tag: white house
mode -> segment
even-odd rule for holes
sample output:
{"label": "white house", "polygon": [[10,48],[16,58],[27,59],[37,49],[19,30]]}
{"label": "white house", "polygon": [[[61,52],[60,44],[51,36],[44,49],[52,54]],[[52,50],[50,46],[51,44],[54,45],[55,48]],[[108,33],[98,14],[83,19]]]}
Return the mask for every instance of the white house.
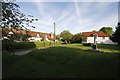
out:
{"label": "white house", "polygon": [[32,36],[29,38],[28,39],[30,42],[39,41],[43,40],[42,39],[39,34],[36,34],[36,36]]}
{"label": "white house", "polygon": [[2,39],[9,39],[8,36],[9,33],[12,32],[13,32],[15,36],[17,33],[17,35],[21,34],[28,35],[29,36],[28,40],[31,42],[37,41],[41,41],[43,38],[44,36],[45,38],[46,39],[44,40],[49,41],[54,39],[54,37],[52,33],[47,33],[39,32],[28,30],[19,30],[11,28],[2,28],[3,32],[2,33]]}
{"label": "white house", "polygon": [[51,35],[53,34],[39,32],[30,31],[26,34],[30,34],[28,35],[32,36],[27,39],[31,42],[38,41],[42,41],[42,40],[44,36],[45,41],[49,41],[52,40]]}
{"label": "white house", "polygon": [[90,32],[82,32],[82,34],[85,38],[86,37],[82,42],[83,43],[94,43],[94,38],[93,36],[96,32],[97,36],[96,41],[97,43],[110,44],[115,44],[115,43],[111,41],[108,35],[101,31],[94,31]]}

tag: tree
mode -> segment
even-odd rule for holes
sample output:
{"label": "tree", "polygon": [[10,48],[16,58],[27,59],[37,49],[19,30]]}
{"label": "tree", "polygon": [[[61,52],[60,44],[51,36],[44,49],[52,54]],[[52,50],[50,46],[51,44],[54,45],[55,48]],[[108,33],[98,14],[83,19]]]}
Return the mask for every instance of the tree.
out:
{"label": "tree", "polygon": [[9,2],[5,2],[4,0],[1,2],[0,3],[0,8],[2,12],[1,20],[1,24],[0,27],[8,27],[17,28],[21,27],[22,28],[26,28],[23,26],[29,26],[35,28],[35,27],[30,25],[29,23],[33,23],[31,22],[39,20],[37,19],[33,19],[33,16],[29,15],[27,16],[23,14],[25,13],[23,13],[19,10],[20,6],[15,3],[14,0],[10,0]]}
{"label": "tree", "polygon": [[60,38],[60,35],[56,35],[56,39],[59,40],[60,40],[61,36]]}
{"label": "tree", "polygon": [[73,36],[71,40],[72,43],[81,43],[82,41],[82,37],[81,33],[78,33],[74,35]]}
{"label": "tree", "polygon": [[118,43],[120,46],[120,22],[118,22],[118,24],[114,33],[111,38],[112,38],[113,41]]}
{"label": "tree", "polygon": [[98,31],[103,31],[105,33],[109,36],[112,36],[113,32],[113,31],[112,27],[103,27]]}
{"label": "tree", "polygon": [[73,35],[67,30],[64,30],[64,31],[60,33],[60,38],[61,36],[63,40],[67,41],[67,43],[71,41],[69,40],[71,40]]}

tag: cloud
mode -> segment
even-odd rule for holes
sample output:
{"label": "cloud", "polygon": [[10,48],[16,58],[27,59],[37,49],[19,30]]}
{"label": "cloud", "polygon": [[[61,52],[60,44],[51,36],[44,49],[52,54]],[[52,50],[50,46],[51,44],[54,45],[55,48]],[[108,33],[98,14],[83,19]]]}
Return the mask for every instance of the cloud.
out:
{"label": "cloud", "polygon": [[67,15],[71,14],[67,12],[63,12],[61,16],[55,21],[58,22],[59,22],[63,20],[69,16]]}
{"label": "cloud", "polygon": [[77,33],[85,31],[91,31],[95,29],[95,30],[99,30],[101,27],[106,26],[112,26],[114,29],[115,24],[116,25],[118,18],[117,20],[118,14],[116,5],[117,3],[102,2],[98,3],[90,2],[75,2],[78,0],[74,0],[74,2],[72,3],[64,3],[58,2],[60,3],[53,2],[49,3],[41,2],[37,2],[33,3],[35,7],[36,5],[38,9],[33,9],[34,12],[36,10],[37,14],[38,12],[37,16],[39,20],[40,21],[36,22],[32,23],[36,26],[36,30],[39,31],[45,32],[49,32],[53,31],[53,24],[55,21],[56,25],[56,33],[58,34],[62,31],[66,29],[70,31],[72,33]]}
{"label": "cloud", "polygon": [[79,26],[72,30],[71,31],[72,33],[81,32],[91,31],[96,30],[97,31],[101,29],[99,28],[106,27],[112,27],[115,32],[115,26],[117,25],[118,19],[118,14],[117,13],[115,14],[111,14],[110,16],[106,17],[105,18],[98,21],[93,20],[95,19],[91,20],[90,18],[90,20],[84,19],[83,24],[79,25]]}
{"label": "cloud", "polygon": [[101,21],[97,22],[93,25],[96,25],[90,28],[95,29],[97,30],[100,29],[100,28],[105,26],[109,27],[113,27],[113,30],[115,30],[115,27],[118,21],[118,14],[116,13],[117,14],[112,14],[109,16],[105,18],[103,19],[105,20],[99,20]]}
{"label": "cloud", "polygon": [[107,26],[113,27],[113,30],[115,30],[116,23],[118,22],[118,17],[117,6],[116,4],[118,3],[108,3],[104,2],[98,3],[93,3],[89,2],[91,3],[79,3],[79,4],[78,6],[83,9],[79,10],[81,11],[81,17],[79,17],[76,19],[77,23],[78,24],[75,24],[71,25],[76,27],[73,29],[71,29],[71,31],[72,33],[81,32],[87,31],[98,30],[102,27]]}
{"label": "cloud", "polygon": [[77,2],[75,2],[75,0],[74,1],[74,2],[76,13],[77,16],[80,17],[80,9]]}
{"label": "cloud", "polygon": [[[73,0],[15,0],[18,2],[73,2]],[[77,0],[74,2],[118,2],[120,0]]]}

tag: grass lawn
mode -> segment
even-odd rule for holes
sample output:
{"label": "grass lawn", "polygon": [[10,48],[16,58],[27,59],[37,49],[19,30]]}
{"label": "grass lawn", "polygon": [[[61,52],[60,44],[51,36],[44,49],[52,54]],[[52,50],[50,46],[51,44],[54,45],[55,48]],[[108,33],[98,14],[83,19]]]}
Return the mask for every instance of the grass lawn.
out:
{"label": "grass lawn", "polygon": [[102,50],[102,53],[97,52],[99,53],[92,52],[90,51],[91,47],[84,46],[81,44],[66,44],[68,45],[64,45],[53,47],[45,48],[41,49],[37,49],[33,51],[26,55],[22,56],[17,56],[13,55],[3,54],[3,78],[117,78],[119,74],[119,65],[120,51],[120,47],[116,45],[98,45],[98,48]]}

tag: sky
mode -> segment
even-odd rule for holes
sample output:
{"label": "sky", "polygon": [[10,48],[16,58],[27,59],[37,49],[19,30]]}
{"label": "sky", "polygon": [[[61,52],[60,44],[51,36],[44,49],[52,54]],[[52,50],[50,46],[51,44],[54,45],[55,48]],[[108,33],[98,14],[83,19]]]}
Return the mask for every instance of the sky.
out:
{"label": "sky", "polygon": [[34,18],[38,18],[38,21],[33,22],[31,25],[33,25],[37,28],[28,28],[34,31],[36,31],[50,33],[52,32],[53,34],[54,23],[53,25],[54,21],[56,25],[56,34],[60,34],[63,30],[69,30],[72,34],[76,34],[77,33],[91,31],[96,30],[97,32],[100,28],[105,27],[112,27],[114,31],[118,21],[118,3],[116,2],[93,2],[95,1],[89,2],[81,2],[74,0],[73,0],[69,2],[41,2],[43,1],[39,2],[34,1],[30,2],[18,2],[16,3],[20,6],[20,10],[27,15],[29,15],[29,14],[34,16]]}

